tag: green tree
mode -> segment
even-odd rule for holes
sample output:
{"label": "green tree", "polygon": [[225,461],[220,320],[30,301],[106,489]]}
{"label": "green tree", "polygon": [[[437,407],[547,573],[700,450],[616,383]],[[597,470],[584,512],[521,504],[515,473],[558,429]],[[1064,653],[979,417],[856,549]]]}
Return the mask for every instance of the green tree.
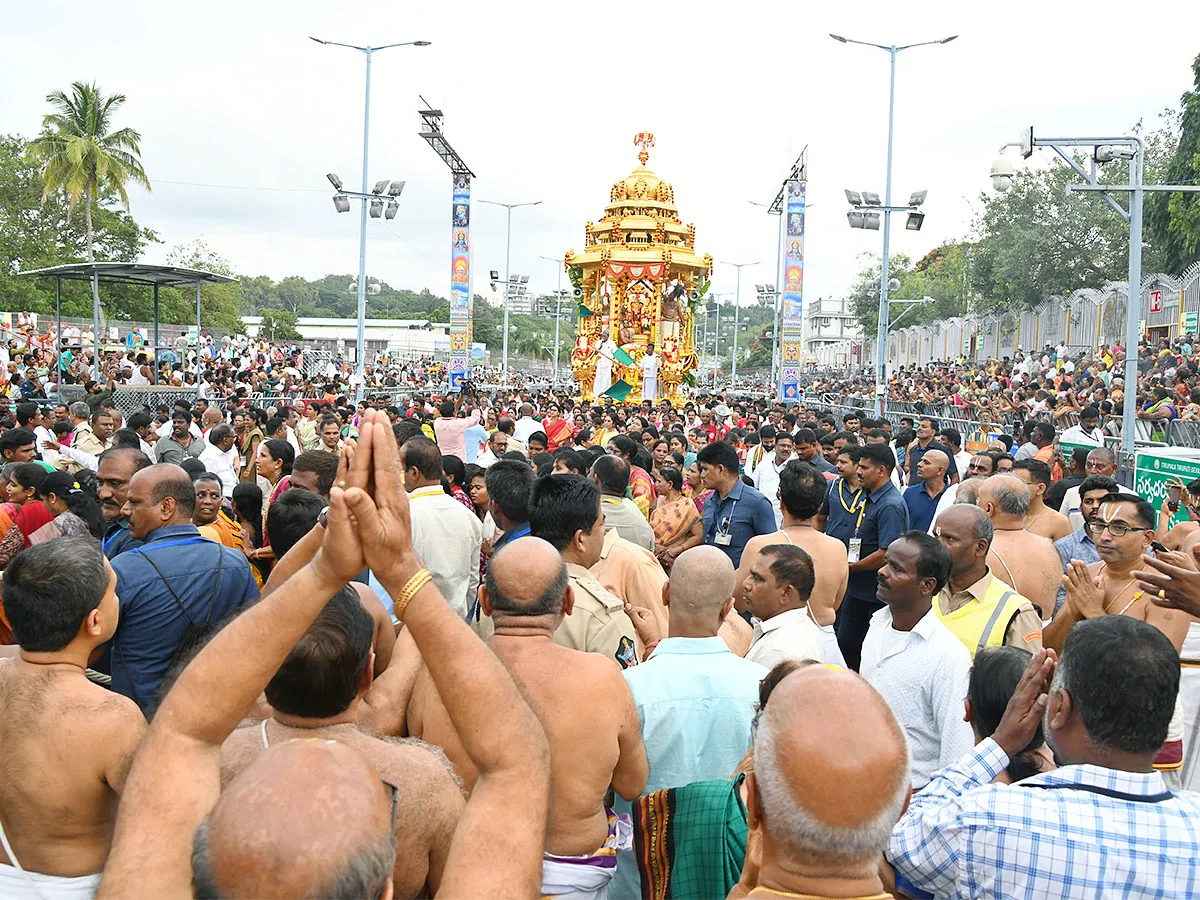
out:
{"label": "green tree", "polygon": [[[44,187],[39,167],[29,155],[27,141],[19,135],[0,135],[0,304],[11,310],[26,310],[45,315],[53,314],[55,307],[54,282],[43,279],[16,276],[18,272],[85,260],[88,240],[82,217],[70,217],[68,201],[63,191],[55,191],[42,199]],[[137,224],[132,217],[119,208],[119,197],[109,189],[101,193],[93,213],[93,240],[97,254],[106,259],[129,262],[138,259],[146,246],[159,240],[156,233]],[[86,283],[63,282],[63,314],[69,316],[91,316],[92,302]],[[139,297],[146,289],[125,285],[106,285],[104,298],[110,313],[117,314],[130,299]]]}
{"label": "green tree", "polygon": [[[848,296],[849,308],[867,335],[875,335],[878,330],[878,313],[881,276],[881,258],[871,254],[860,254],[859,259],[863,266],[855,278]],[[912,260],[907,256],[902,254],[892,255],[889,265],[889,280],[895,279],[901,281],[901,286],[912,270]]]}
{"label": "green tree", "polygon": [[[1161,256],[1161,268],[1171,274],[1180,275],[1191,263],[1200,259],[1200,195],[1194,192],[1160,193],[1147,194],[1145,205],[1146,234]],[[1158,178],[1162,183],[1183,184],[1200,184],[1200,54],[1193,62],[1194,85],[1192,89],[1182,94],[1180,110],[1175,121],[1178,136],[1177,145]]]}
{"label": "green tree", "polygon": [[30,155],[40,165],[44,186],[43,199],[59,191],[65,192],[68,203],[68,215],[83,200],[86,230],[86,257],[89,262],[94,260],[93,204],[107,191],[117,194],[126,212],[130,210],[126,184],[131,181],[150,189],[150,184],[140,160],[140,133],[127,127],[112,132],[113,118],[127,98],[122,94],[104,95],[95,83],[73,82],[70,97],[64,91],[54,91],[46,97],[53,111],[43,118],[43,134],[29,146]]}
{"label": "green tree", "polygon": [[[232,333],[244,332],[240,311],[242,300],[240,282],[224,284],[206,285],[201,288],[201,321],[204,325]],[[210,248],[201,240],[197,239],[188,244],[176,246],[168,254],[167,261],[169,265],[209,272],[230,277],[237,277],[230,263]],[[195,292],[192,288],[178,290],[180,302],[188,306],[188,313],[184,318],[167,320],[179,323],[195,321]]]}
{"label": "green tree", "polygon": [[296,328],[296,316],[287,310],[273,309],[264,309],[262,313],[262,319],[260,335],[268,340],[277,342],[298,341],[302,339]]}

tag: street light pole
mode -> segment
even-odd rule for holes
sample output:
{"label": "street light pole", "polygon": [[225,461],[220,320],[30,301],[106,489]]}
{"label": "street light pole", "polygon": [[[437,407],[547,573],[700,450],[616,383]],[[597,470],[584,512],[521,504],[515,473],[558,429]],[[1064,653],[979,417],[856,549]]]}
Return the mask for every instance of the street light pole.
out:
{"label": "street light pole", "polygon": [[539,205],[542,201],[536,201],[510,204],[501,202],[486,200],[479,200],[481,204],[497,205],[507,209],[506,240],[505,295],[504,304],[502,363],[502,381],[507,384],[508,366],[509,318],[510,298],[511,229],[512,209],[520,207]]}
{"label": "street light pole", "polygon": [[876,415],[880,417],[884,415],[886,403],[886,361],[889,311],[888,296],[890,237],[890,219],[892,203],[892,182],[896,56],[900,51],[917,47],[948,43],[956,39],[957,35],[934,41],[929,41],[900,46],[894,45],[884,45],[854,40],[831,34],[830,37],[839,42],[874,47],[890,54],[890,69],[887,158],[883,228],[883,250],[878,327],[877,332]]}
{"label": "street light pole", "polygon": [[356,375],[357,383],[356,400],[361,401],[365,390],[365,340],[366,282],[365,262],[366,254],[366,227],[368,208],[368,171],[371,68],[373,53],[381,50],[405,46],[427,47],[432,42],[420,40],[379,46],[361,46],[323,40],[315,37],[309,39],[324,45],[343,47],[360,51],[365,55],[366,63],[365,83],[363,157],[361,185],[361,199],[357,321]]}
{"label": "street light pole", "polygon": [[734,297],[735,315],[733,341],[733,352],[731,370],[731,387],[736,388],[738,345],[738,334],[740,318],[740,285],[741,271],[743,267],[759,265],[758,261],[750,263],[740,263],[724,262],[727,264],[737,268],[736,288]]}
{"label": "street light pole", "polygon": [[566,262],[562,259],[540,256],[544,260],[550,261],[557,264],[558,274],[556,293],[555,332],[554,355],[553,386],[557,386],[559,372],[559,333],[561,314],[561,301],[562,297],[561,278]]}
{"label": "street light pole", "polygon": [[[785,215],[780,208],[776,248],[777,252],[776,257],[775,288],[772,299],[773,305],[772,355],[771,381],[772,389],[777,387],[780,368],[778,334],[781,315],[781,303],[782,287],[785,282],[785,274],[783,270],[783,257],[782,248],[784,237],[784,227]],[[750,200],[751,205],[768,209],[773,212],[772,205]]]}

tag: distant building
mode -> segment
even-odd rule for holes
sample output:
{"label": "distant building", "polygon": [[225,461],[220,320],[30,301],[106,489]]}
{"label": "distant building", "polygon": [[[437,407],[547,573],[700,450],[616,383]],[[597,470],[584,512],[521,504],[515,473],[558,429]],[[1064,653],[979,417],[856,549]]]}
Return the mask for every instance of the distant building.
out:
{"label": "distant building", "polygon": [[823,365],[844,365],[861,363],[861,329],[853,314],[848,310],[846,300],[820,298],[808,305],[805,312],[804,349],[806,358],[815,359]]}
{"label": "distant building", "polygon": [[[367,360],[385,351],[400,356],[449,354],[449,323],[434,323],[424,320],[366,319],[364,330]],[[357,321],[351,318],[299,317],[295,326],[303,338],[305,348],[327,350],[332,354],[354,361],[357,345]],[[257,336],[262,320],[261,316],[243,316],[247,334],[251,339]]]}

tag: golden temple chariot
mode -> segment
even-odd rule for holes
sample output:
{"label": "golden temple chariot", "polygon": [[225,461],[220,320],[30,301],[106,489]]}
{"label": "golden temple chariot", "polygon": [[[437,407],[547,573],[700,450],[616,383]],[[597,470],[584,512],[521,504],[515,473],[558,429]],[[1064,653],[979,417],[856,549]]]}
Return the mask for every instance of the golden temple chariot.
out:
{"label": "golden temple chariot", "polygon": [[631,387],[623,402],[638,402],[643,396],[641,361],[651,343],[659,356],[657,397],[647,399],[681,400],[680,385],[694,384],[694,373],[699,364],[695,346],[693,322],[694,308],[706,292],[713,263],[711,256],[695,253],[695,225],[680,222],[672,186],[647,169],[648,151],[654,144],[654,135],[642,131],[635,138],[640,165],[613,186],[605,213],[599,223],[587,222],[583,252],[567,251],[564,261],[580,305],[576,343],[570,363],[583,400],[595,401],[594,388],[602,347],[616,345],[633,361],[622,365],[623,354],[615,354],[611,375],[614,385],[622,380]]}

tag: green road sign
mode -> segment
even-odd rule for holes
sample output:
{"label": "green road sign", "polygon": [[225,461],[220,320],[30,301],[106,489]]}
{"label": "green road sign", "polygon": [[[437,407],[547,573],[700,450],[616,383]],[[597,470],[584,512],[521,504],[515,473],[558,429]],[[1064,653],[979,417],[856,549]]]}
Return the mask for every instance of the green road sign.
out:
{"label": "green road sign", "polygon": [[[1152,503],[1157,512],[1166,498],[1169,483],[1176,477],[1185,485],[1200,477],[1200,454],[1198,450],[1170,448],[1141,451],[1136,454],[1134,490],[1144,499]],[[1182,508],[1172,519],[1172,525],[1188,521],[1187,513]]]}

